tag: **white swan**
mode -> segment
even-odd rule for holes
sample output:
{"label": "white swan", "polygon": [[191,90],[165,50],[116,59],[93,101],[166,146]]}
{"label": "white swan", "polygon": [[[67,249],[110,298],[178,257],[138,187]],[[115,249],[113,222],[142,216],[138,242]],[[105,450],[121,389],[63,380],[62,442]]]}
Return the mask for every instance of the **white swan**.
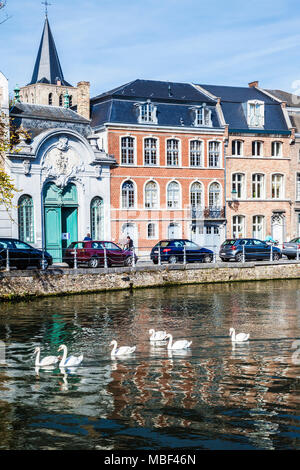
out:
{"label": "white swan", "polygon": [[131,354],[136,350],[136,346],[131,347],[127,346],[123,346],[119,348],[117,348],[117,342],[116,340],[112,340],[110,344],[111,345],[113,345],[113,348],[111,352],[111,356],[119,356]]}
{"label": "white swan", "polygon": [[150,337],[150,341],[162,341],[166,339],[167,339],[167,335],[166,331],[155,331],[154,329],[150,329],[149,331]]}
{"label": "white swan", "polygon": [[250,336],[250,334],[240,333],[236,335],[235,333],[235,329],[234,328],[230,328],[230,334],[232,342],[243,342],[248,340]]}
{"label": "white swan", "polygon": [[48,356],[40,360],[40,353],[41,349],[40,347],[36,347],[34,351],[33,356],[36,355],[35,366],[38,367],[38,366],[42,367],[47,366],[51,366],[55,364],[59,361],[59,358],[56,356]]}
{"label": "white swan", "polygon": [[72,355],[67,358],[67,348],[65,345],[61,345],[58,349],[58,351],[64,350],[63,351],[63,355],[61,360],[59,364],[59,367],[68,367],[77,366],[81,363],[83,359],[83,355],[77,356],[72,356]]}
{"label": "white swan", "polygon": [[189,348],[192,343],[192,341],[184,340],[179,340],[175,341],[172,345],[172,342],[173,338],[171,334],[167,334],[168,339],[169,337],[168,350],[176,350],[185,349]]}

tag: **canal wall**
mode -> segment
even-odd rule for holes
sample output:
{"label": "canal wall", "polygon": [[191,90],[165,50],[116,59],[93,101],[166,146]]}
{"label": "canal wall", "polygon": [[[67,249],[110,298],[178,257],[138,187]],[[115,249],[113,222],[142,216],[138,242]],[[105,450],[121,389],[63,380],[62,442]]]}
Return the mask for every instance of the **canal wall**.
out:
{"label": "canal wall", "polygon": [[261,262],[201,264],[149,266],[141,266],[122,268],[94,269],[74,269],[54,268],[46,271],[34,270],[0,272],[0,301],[24,299],[45,296],[89,293],[105,291],[157,287],[162,287],[174,285],[218,283],[245,281],[257,281],[281,279],[295,279],[300,278],[300,263],[293,261],[280,261],[275,263]]}

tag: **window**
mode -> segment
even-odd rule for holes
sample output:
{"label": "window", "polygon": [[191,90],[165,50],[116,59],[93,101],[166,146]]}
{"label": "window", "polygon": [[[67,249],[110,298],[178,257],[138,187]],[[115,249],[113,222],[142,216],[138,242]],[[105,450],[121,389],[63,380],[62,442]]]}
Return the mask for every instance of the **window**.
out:
{"label": "window", "polygon": [[241,156],[243,153],[243,141],[237,140],[233,140],[232,143],[232,155],[239,156]]}
{"label": "window", "polygon": [[48,105],[52,105],[53,103],[53,94],[51,93],[49,93],[48,98]]}
{"label": "window", "polygon": [[212,125],[211,118],[211,110],[206,107],[206,104],[202,104],[204,105],[199,108],[195,108],[194,110],[195,112],[195,116],[194,125],[197,126],[210,126]]}
{"label": "window", "polygon": [[259,141],[253,141],[252,144],[252,156],[262,156],[263,154],[263,143]]}
{"label": "window", "polygon": [[175,223],[170,223],[168,227],[168,239],[172,239],[181,238],[181,227],[179,224]]}
{"label": "window", "polygon": [[19,239],[26,242],[34,242],[34,232],[33,209],[33,201],[31,196],[25,195],[20,197],[18,204],[18,215],[19,235]]}
{"label": "window", "polygon": [[209,142],[209,167],[219,167],[220,165],[220,142]]}
{"label": "window", "polygon": [[300,201],[300,173],[297,173],[296,178],[296,200],[299,201]]}
{"label": "window", "polygon": [[190,194],[190,198],[191,206],[195,208],[201,208],[203,205],[203,198],[202,187],[201,183],[197,182],[196,182],[192,184]]}
{"label": "window", "polygon": [[104,238],[104,218],[103,199],[99,197],[96,197],[92,199],[90,208],[91,214],[90,212],[91,222],[91,235],[93,240],[100,240]]}
{"label": "window", "polygon": [[190,166],[194,166],[201,167],[203,166],[202,156],[203,152],[202,153],[203,144],[201,141],[197,140],[192,140],[194,141],[190,141]]}
{"label": "window", "polygon": [[272,141],[271,148],[272,156],[275,157],[281,157],[282,155],[282,144],[283,143],[274,141],[273,143]]}
{"label": "window", "polygon": [[145,190],[145,207],[148,208],[152,209],[157,208],[158,204],[158,191],[157,184],[153,181],[146,183]]}
{"label": "window", "polygon": [[132,208],[135,206],[135,196],[134,185],[132,181],[127,181],[123,183],[122,188],[122,207],[127,209]]}
{"label": "window", "polygon": [[176,139],[171,139],[167,140],[167,165],[170,166],[178,166],[179,164],[179,141]]}
{"label": "window", "polygon": [[209,188],[209,207],[212,208],[219,208],[221,205],[221,191],[220,184],[216,182],[214,183],[212,183]]}
{"label": "window", "polygon": [[147,165],[157,165],[157,139],[153,138],[147,138],[145,139],[144,140],[144,164]]}
{"label": "window", "polygon": [[127,136],[129,137],[122,137],[121,140],[121,164],[127,165],[131,165],[134,164],[134,139],[135,138]]}
{"label": "window", "polygon": [[247,106],[247,118],[248,126],[251,127],[263,127],[264,125],[264,102],[255,100],[256,101],[248,101]]}
{"label": "window", "polygon": [[259,199],[263,198],[264,194],[264,175],[258,174],[254,174],[252,177],[252,198]]}
{"label": "window", "polygon": [[232,237],[235,238],[243,238],[245,235],[245,217],[241,215],[237,216],[233,216],[232,223]]}
{"label": "window", "polygon": [[252,234],[253,238],[257,238],[260,239],[264,238],[264,216],[258,215],[252,217]]}
{"label": "window", "polygon": [[279,174],[274,174],[276,175],[272,175],[272,199],[278,199],[283,198],[283,175]]}
{"label": "window", "polygon": [[179,185],[177,182],[173,181],[174,182],[169,183],[167,189],[167,207],[170,208],[179,208],[180,198],[180,190]]}
{"label": "window", "polygon": [[149,223],[147,226],[147,238],[149,239],[153,239],[157,238],[156,231],[157,226],[156,225],[155,223]]}
{"label": "window", "polygon": [[243,197],[244,195],[244,175],[239,173],[236,173],[232,175],[232,191],[236,191],[236,197],[239,199]]}
{"label": "window", "polygon": [[63,105],[63,94],[60,94],[59,99],[59,106],[62,107]]}
{"label": "window", "polygon": [[157,124],[157,120],[156,113],[157,109],[150,100],[147,100],[147,102],[142,104],[138,104],[139,108],[139,112],[140,112],[138,120],[141,123],[153,123]]}
{"label": "window", "polygon": [[73,105],[73,98],[71,94],[69,97],[69,107],[72,107]]}

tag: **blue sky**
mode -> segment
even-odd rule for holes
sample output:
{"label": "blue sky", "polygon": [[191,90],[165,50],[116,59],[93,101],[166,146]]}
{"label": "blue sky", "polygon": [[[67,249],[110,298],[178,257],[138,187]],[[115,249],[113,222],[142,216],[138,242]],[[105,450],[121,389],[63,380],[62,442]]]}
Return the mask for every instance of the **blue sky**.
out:
{"label": "blue sky", "polygon": [[[188,82],[246,86],[250,81],[258,80],[261,87],[272,89],[280,89],[300,93],[300,0],[206,0],[50,0],[49,20],[66,80],[75,85],[80,80],[90,81],[92,96],[137,78]],[[40,0],[7,0],[7,11],[12,17],[0,26],[0,70],[9,78],[11,91],[17,82],[20,86],[27,84],[31,78],[44,23],[44,8]]]}

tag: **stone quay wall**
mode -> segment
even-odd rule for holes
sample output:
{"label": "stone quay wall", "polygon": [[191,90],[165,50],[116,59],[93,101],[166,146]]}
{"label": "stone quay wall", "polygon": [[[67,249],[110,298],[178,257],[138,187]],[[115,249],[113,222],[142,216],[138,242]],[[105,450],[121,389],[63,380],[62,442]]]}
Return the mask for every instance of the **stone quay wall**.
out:
{"label": "stone quay wall", "polygon": [[64,269],[56,268],[45,271],[35,270],[0,272],[0,301],[27,299],[44,296],[53,296],[99,292],[105,291],[157,287],[164,287],[172,285],[199,284],[245,281],[256,281],[282,279],[295,279],[300,278],[300,263],[291,261],[281,261],[274,263],[263,262],[229,263],[203,264],[148,266],[141,266],[122,268],[96,269]]}

